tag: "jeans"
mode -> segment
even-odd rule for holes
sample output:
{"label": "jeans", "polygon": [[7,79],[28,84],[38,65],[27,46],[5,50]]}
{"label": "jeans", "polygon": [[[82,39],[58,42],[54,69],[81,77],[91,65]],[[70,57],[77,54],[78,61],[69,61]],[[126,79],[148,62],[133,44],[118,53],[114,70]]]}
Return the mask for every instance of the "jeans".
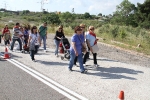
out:
{"label": "jeans", "polygon": [[11,50],[13,50],[15,42],[18,41],[20,48],[20,52],[22,49],[22,43],[20,38],[16,39],[12,39],[11,48]]}
{"label": "jeans", "polygon": [[30,53],[31,59],[34,60],[35,60],[34,56],[37,52],[39,47],[38,45],[35,45],[35,50],[31,50]]}
{"label": "jeans", "polygon": [[55,51],[55,55],[58,55],[58,52],[60,41],[59,41],[55,39],[54,38],[55,46],[56,46]]}
{"label": "jeans", "polygon": [[40,36],[41,42],[43,39],[44,50],[46,50],[46,36]]}
{"label": "jeans", "polygon": [[35,52],[34,53],[36,54],[38,52],[39,46],[40,45],[35,45]]}
{"label": "jeans", "polygon": [[[69,67],[67,68],[71,69],[72,69],[72,68],[74,64],[74,60],[76,56],[74,52],[70,52],[70,58]],[[79,54],[77,58],[78,58],[78,61],[80,66],[80,70],[81,72],[85,70],[83,65],[83,61],[82,54],[83,53]]]}

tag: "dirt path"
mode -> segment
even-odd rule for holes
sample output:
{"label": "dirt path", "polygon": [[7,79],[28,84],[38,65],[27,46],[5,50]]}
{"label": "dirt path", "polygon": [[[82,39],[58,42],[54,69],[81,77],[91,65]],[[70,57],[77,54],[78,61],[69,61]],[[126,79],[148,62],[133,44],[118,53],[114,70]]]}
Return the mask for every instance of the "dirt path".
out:
{"label": "dirt path", "polygon": [[[133,64],[145,67],[150,67],[150,58],[143,55],[140,55],[139,53],[127,50],[126,50],[116,47],[102,43],[98,43],[98,45],[100,49],[98,53],[98,55],[99,57],[108,58],[108,59],[122,62],[130,64]],[[54,38],[54,34],[49,34],[48,37],[47,41],[47,45],[51,48],[55,48],[53,38]],[[67,37],[69,41],[70,41],[70,37]]]}

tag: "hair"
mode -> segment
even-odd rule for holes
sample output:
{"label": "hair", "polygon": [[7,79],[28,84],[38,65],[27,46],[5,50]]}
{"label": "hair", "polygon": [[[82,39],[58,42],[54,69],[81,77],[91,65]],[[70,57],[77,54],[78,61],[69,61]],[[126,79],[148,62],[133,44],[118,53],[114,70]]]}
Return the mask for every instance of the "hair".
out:
{"label": "hair", "polygon": [[59,31],[59,28],[62,28],[61,32],[63,33],[64,32],[63,29],[63,25],[60,25],[58,28]]}
{"label": "hair", "polygon": [[22,27],[26,30],[28,30],[28,27],[26,26]]}
{"label": "hair", "polygon": [[80,26],[80,27],[84,26],[85,28],[86,25],[81,23]]}
{"label": "hair", "polygon": [[17,21],[16,26],[20,24],[18,23]]}
{"label": "hair", "polygon": [[44,24],[47,24],[47,22],[44,22]]}
{"label": "hair", "polygon": [[3,27],[6,29],[6,25],[8,30],[8,25],[7,24]]}
{"label": "hair", "polygon": [[31,29],[31,33],[33,34],[33,29],[38,28],[35,26],[34,25]]}
{"label": "hair", "polygon": [[82,31],[81,27],[80,26],[76,26],[74,29],[75,34],[77,31]]}
{"label": "hair", "polygon": [[89,30],[92,29],[94,29],[94,26],[89,26]]}

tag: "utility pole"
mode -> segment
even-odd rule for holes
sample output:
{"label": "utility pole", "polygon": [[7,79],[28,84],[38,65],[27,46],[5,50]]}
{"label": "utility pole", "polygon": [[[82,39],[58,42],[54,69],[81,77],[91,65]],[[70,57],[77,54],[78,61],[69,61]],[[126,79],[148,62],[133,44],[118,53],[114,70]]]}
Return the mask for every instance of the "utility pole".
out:
{"label": "utility pole", "polygon": [[43,7],[45,3],[46,5],[47,0],[41,0],[40,2],[36,2],[41,4],[41,11],[43,11]]}

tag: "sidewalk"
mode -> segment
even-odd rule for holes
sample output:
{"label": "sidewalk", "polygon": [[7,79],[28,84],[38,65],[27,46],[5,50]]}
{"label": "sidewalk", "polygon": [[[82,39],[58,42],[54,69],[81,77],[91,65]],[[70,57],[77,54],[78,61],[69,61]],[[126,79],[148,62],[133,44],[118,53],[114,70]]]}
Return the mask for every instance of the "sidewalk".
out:
{"label": "sidewalk", "polygon": [[[88,62],[86,63],[90,66],[84,67],[88,69],[88,73],[86,74],[81,74],[79,70],[79,67],[73,67],[73,72],[68,71],[68,60],[61,60],[60,56],[59,58],[55,57],[53,49],[48,49],[48,52],[46,53],[45,54],[41,47],[40,50],[36,56],[35,54],[35,58],[37,62],[33,62],[30,58],[29,54],[28,54],[21,53],[17,51],[12,53],[9,49],[8,52],[11,53],[11,58],[17,60],[22,63],[31,68],[36,70],[41,73],[49,77],[55,81],[68,88],[73,91],[74,91],[90,100],[118,100],[118,96],[120,91],[123,90],[125,95],[125,100],[150,100],[150,96],[148,95],[150,92],[150,87],[149,89],[150,83],[150,77],[149,79],[150,73],[150,68],[123,63],[108,59],[109,58],[104,58],[98,57],[98,64],[101,66],[97,68],[97,69],[92,66],[93,64],[93,60],[86,61]],[[4,46],[0,46],[0,52],[4,52]]]}

